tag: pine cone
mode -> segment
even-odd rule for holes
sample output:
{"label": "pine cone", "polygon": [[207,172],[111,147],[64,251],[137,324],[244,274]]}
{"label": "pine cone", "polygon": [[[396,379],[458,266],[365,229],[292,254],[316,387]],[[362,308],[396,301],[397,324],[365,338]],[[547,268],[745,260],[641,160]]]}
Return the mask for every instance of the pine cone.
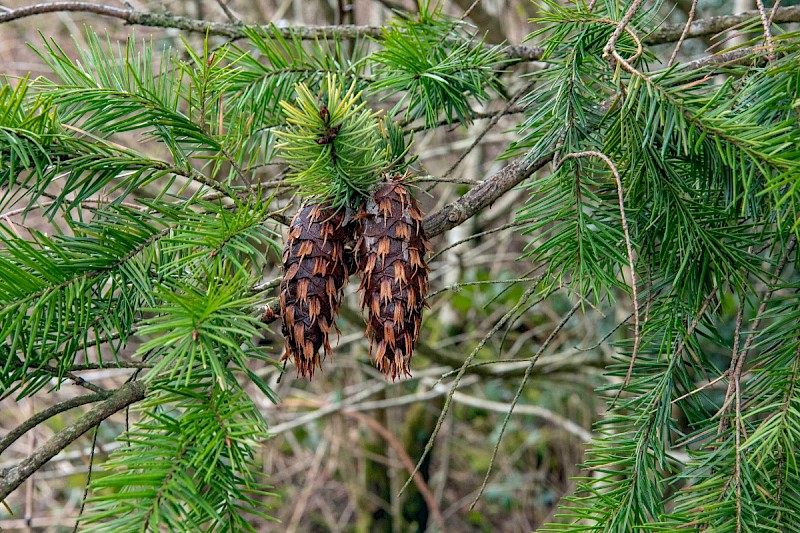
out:
{"label": "pine cone", "polygon": [[332,356],[328,335],[331,329],[337,329],[334,320],[341,303],[343,288],[349,276],[349,270],[344,258],[344,245],[350,233],[344,223],[344,213],[316,205],[304,205],[296,213],[291,223],[283,254],[284,275],[281,282],[280,293],[282,328],[285,339],[285,351],[282,361],[292,356],[299,375],[312,379],[315,367],[322,367],[318,349],[324,346],[324,356]]}
{"label": "pine cone", "polygon": [[367,202],[360,216],[363,228],[363,232],[356,246],[357,264],[363,275],[360,287],[362,298],[362,311],[366,311],[367,335],[370,339],[370,357],[380,371],[394,379],[403,375],[410,376],[409,364],[420,330],[423,310],[428,289],[428,268],[423,257],[427,252],[427,244],[422,225],[422,213],[405,185],[397,181],[382,183]]}

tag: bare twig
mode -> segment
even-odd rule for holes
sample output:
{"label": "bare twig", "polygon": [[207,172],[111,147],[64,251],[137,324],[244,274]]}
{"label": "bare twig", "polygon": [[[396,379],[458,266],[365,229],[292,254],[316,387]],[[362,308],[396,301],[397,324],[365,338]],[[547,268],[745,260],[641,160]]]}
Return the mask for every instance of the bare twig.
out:
{"label": "bare twig", "polygon": [[717,433],[719,437],[727,429],[729,422],[725,415],[730,409],[739,385],[747,353],[759,328],[768,303],[775,290],[775,286],[787,264],[797,242],[797,236],[793,234],[788,243],[776,268],[768,289],[764,295],[760,298],[761,302],[748,335],[740,351],[738,349],[738,335],[740,328],[740,318],[737,314],[737,329],[728,374],[730,378],[722,406],[715,416],[721,416]]}
{"label": "bare twig", "polygon": [[619,390],[621,392],[626,387],[629,382],[638,352],[641,340],[639,303],[638,299],[637,280],[632,242],[624,206],[624,192],[620,175],[615,165],[608,156],[600,152],[592,151],[573,153],[564,156],[565,160],[569,158],[592,157],[600,158],[610,169],[614,176],[616,184],[622,228],[624,234],[629,264],[631,279],[631,284],[632,300],[634,319],[634,343],[629,366],[624,383]]}
{"label": "bare twig", "polygon": [[489,11],[481,2],[481,0],[454,0],[455,4],[466,11],[461,15],[460,20],[464,20],[469,17],[485,36],[484,38],[491,43],[500,43],[507,40],[506,29],[497,15]]}
{"label": "bare twig", "polygon": [[770,15],[768,23],[771,26],[774,20],[774,18],[779,8],[781,1],[782,0],[775,0]]}
{"label": "bare twig", "polygon": [[751,47],[744,47],[719,54],[715,54],[699,58],[684,64],[684,68],[688,70],[695,70],[706,66],[713,65],[717,66],[738,64],[752,61],[756,57],[762,52],[759,48]]}
{"label": "bare twig", "polygon": [[93,471],[95,454],[97,446],[97,442],[99,426],[99,423],[94,429],[89,460],[87,477],[84,488],[84,492],[78,514],[73,529],[73,533],[77,533],[79,526],[81,517],[84,511],[89,491]]}
{"label": "bare twig", "polygon": [[470,510],[472,510],[485,490],[504,434],[511,416],[520,398],[526,384],[536,363],[541,355],[549,346],[552,341],[559,333],[581,305],[580,299],[564,316],[533,356],[529,360],[528,366],[524,375],[519,385],[501,426],[500,432],[495,446],[482,484],[476,496],[470,506]]}
{"label": "bare twig", "polygon": [[534,87],[535,83],[530,83],[518,92],[515,96],[511,98],[503,109],[490,119],[488,123],[476,137],[470,145],[459,157],[443,175],[444,178],[448,178],[460,164],[472,151],[480,142],[491,129],[495,126],[502,116],[506,114],[522,97],[528,94],[530,90]]}
{"label": "bare twig", "polygon": [[[629,6],[627,11],[617,25],[615,31],[613,32],[603,50],[604,57],[610,58],[615,51],[616,43],[623,32],[627,30],[630,23],[644,0],[634,0]],[[636,37],[631,31],[629,33],[636,39]]]}
{"label": "bare twig", "polygon": [[401,495],[404,491],[413,480],[413,476],[418,472],[422,464],[431,450],[437,435],[440,430],[453,399],[454,394],[467,369],[477,354],[489,339],[500,330],[507,321],[513,317],[517,310],[525,304],[535,291],[539,283],[532,283],[519,300],[493,327],[481,340],[467,357],[464,361],[450,388],[450,391],[446,399],[441,413],[424,449],[422,454],[417,463],[412,474],[400,490]]}
{"label": "bare twig", "polygon": [[[770,28],[771,22],[768,18],[763,4],[763,0],[756,0],[759,16],[761,20],[764,31],[764,37],[768,52],[767,57],[770,62],[774,60],[775,58],[774,46],[772,33]],[[775,9],[773,9],[772,14],[775,14]]]}
{"label": "bare twig", "polygon": [[228,0],[216,0],[218,4],[229,20],[233,23],[241,23],[240,19],[235,15],[228,5]]}
{"label": "bare twig", "polygon": [[[525,109],[521,107],[510,106],[512,107],[505,106],[507,107],[497,111],[488,111],[486,112],[476,111],[472,113],[473,120],[492,119],[499,115],[502,116],[524,113]],[[431,128],[424,124],[408,128],[408,126],[415,121],[410,120],[401,123],[401,127],[403,127],[406,132],[411,132],[416,133],[422,131],[430,130]],[[435,127],[453,126],[452,120],[443,119],[435,124]]]}
{"label": "bare twig", "polygon": [[468,237],[449,244],[445,247],[441,248],[428,259],[429,264],[432,262],[442,254],[447,251],[462,244],[478,238],[508,229],[522,225],[520,222],[512,222],[496,228],[473,234]]}
{"label": "bare twig", "polygon": [[[151,27],[172,28],[194,33],[219,35],[232,39],[239,39],[245,36],[244,25],[239,23],[217,23],[169,14],[155,13],[133,9],[113,7],[95,3],[66,1],[58,2],[40,3],[0,12],[0,23],[11,21],[42,14],[60,12],[82,12],[124,20],[127,24]],[[289,28],[276,28],[285,38],[294,35],[303,39],[312,40],[329,37],[349,39],[368,36],[380,38],[382,28],[373,26],[340,25],[338,26],[296,26]]]}
{"label": "bare twig", "polygon": [[[574,436],[583,442],[591,442],[593,438],[592,433],[574,422],[546,408],[536,405],[517,405],[514,409],[515,414],[537,417],[550,424],[565,431],[567,433]],[[501,402],[493,401],[468,395],[457,391],[454,395],[454,402],[485,410],[501,413],[508,414],[510,409],[509,404]],[[446,390],[445,385],[439,384],[433,387],[439,390]]]}
{"label": "bare twig", "polygon": [[728,375],[728,371],[725,371],[716,378],[707,382],[707,383],[690,391],[671,401],[673,405],[686,398],[704,390],[712,386],[720,381]]}
{"label": "bare twig", "polygon": [[83,434],[110,416],[131,404],[141,400],[145,397],[146,387],[141,381],[135,381],[124,385],[103,402],[81,417],[73,424],[60,431],[30,455],[15,466],[0,472],[0,500],[3,500],[30,476],[37,471],[53,457]]}
{"label": "bare twig", "polygon": [[[99,394],[107,394],[110,392],[105,389],[86,380],[70,371],[62,371],[53,366],[47,365],[37,367],[36,370],[42,371],[50,374],[61,381],[70,380],[75,384],[93,392]],[[0,399],[6,397],[12,389],[8,388],[3,394],[0,394]],[[21,363],[12,362],[11,366],[19,368],[23,364]],[[87,365],[78,365],[82,367]]]}
{"label": "bare twig", "polygon": [[523,158],[518,159],[506,166],[488,179],[484,180],[458,199],[426,217],[424,224],[425,233],[429,237],[434,237],[459,225],[493,203],[504,194],[519,184],[550,161],[550,157],[545,157],[529,163]]}
{"label": "bare twig", "polygon": [[584,352],[593,351],[601,346],[605,342],[617,331],[633,317],[635,313],[629,313],[623,320],[619,322],[606,334],[595,344],[585,348],[577,346],[575,347],[577,351]]}
{"label": "bare twig", "polygon": [[698,0],[692,0],[692,3],[688,15],[687,21],[682,32],[680,37],[672,53],[668,63],[668,67],[673,66],[674,62],[685,39],[688,33],[695,16],[696,8]]}
{"label": "bare twig", "polygon": [[426,296],[426,300],[430,299],[445,291],[452,290],[458,292],[462,287],[479,285],[512,284],[541,280],[541,276],[531,277],[510,279],[490,280],[463,282],[458,282],[447,286],[433,292]]}
{"label": "bare twig", "polygon": [[[690,38],[716,34],[737,26],[760,15],[759,10],[750,10],[738,14],[718,16],[699,19],[692,23],[685,38]],[[647,44],[658,44],[676,41],[683,32],[683,24],[665,24],[643,40]],[[800,6],[792,6],[774,10],[773,22],[777,23],[790,22],[800,22]]]}
{"label": "bare twig", "polygon": [[[172,28],[194,33],[219,35],[232,39],[244,38],[244,25],[236,23],[222,23],[193,19],[181,16],[114,7],[94,3],[65,1],[35,4],[0,12],[0,23],[8,22],[42,14],[61,12],[82,12],[119,19],[129,24],[151,27]],[[275,29],[284,37],[296,36],[306,40],[330,38],[352,39],[364,37],[382,38],[382,28],[378,26],[335,25],[331,26],[295,26]],[[693,21],[684,39],[715,34],[736,26],[759,15],[758,11],[748,11],[739,14],[705,18]],[[642,41],[646,44],[660,44],[678,41],[684,30],[684,24],[664,24],[656,31],[651,33]],[[523,46],[511,46],[506,49],[506,55],[511,59],[527,61],[538,61],[542,56],[543,49]],[[773,9],[770,23],[800,22],[800,5]]]}

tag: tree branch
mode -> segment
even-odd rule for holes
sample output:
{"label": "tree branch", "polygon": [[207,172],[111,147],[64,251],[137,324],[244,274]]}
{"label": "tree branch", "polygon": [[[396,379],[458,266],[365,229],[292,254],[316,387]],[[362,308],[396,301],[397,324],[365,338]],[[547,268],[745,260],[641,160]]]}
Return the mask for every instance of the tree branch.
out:
{"label": "tree branch", "polygon": [[0,501],[4,500],[7,496],[57,454],[87,431],[115,413],[144,398],[146,389],[145,384],[139,380],[125,384],[116,391],[105,401],[81,417],[72,425],[67,427],[59,432],[16,466],[0,472]]}
{"label": "tree branch", "polygon": [[[761,17],[757,9],[736,14],[711,17],[696,20],[689,27],[686,38],[690,38],[716,34],[735,27],[749,20]],[[642,40],[646,44],[662,44],[677,41],[684,30],[685,24],[680,23],[676,24],[665,24]],[[800,22],[800,5],[776,9],[772,23]]]}
{"label": "tree branch", "polygon": [[101,401],[107,399],[111,393],[96,393],[75,397],[51,406],[44,410],[36,414],[15,428],[7,435],[0,440],[0,454],[17,440],[30,430],[39,424],[60,413],[86,404]]}
{"label": "tree branch", "polygon": [[[233,39],[243,38],[245,25],[238,23],[223,23],[194,19],[178,15],[154,13],[135,9],[121,8],[86,2],[65,1],[61,2],[40,3],[0,12],[0,23],[16,20],[42,14],[61,12],[81,12],[124,20],[127,24],[151,27],[179,29],[187,32],[218,35]],[[346,39],[369,36],[380,37],[381,27],[350,25],[340,25],[336,26],[295,26],[277,29],[285,37],[296,36],[308,40],[337,37]]]}
{"label": "tree branch", "polygon": [[483,209],[488,207],[504,194],[546,165],[553,158],[549,156],[533,162],[525,162],[524,158],[517,159],[489,178],[481,182],[461,197],[436,212],[429,215],[424,221],[425,234],[430,238],[438,235],[461,224]]}
{"label": "tree branch", "polygon": [[[427,237],[431,238],[441,234],[461,224],[483,209],[491,206],[497,199],[529,177],[552,160],[552,156],[548,156],[532,162],[526,162],[524,158],[520,158],[504,167],[494,175],[478,184],[461,197],[426,217],[423,223],[424,230]],[[277,300],[262,307],[259,314],[262,322],[269,323],[278,318],[279,314],[279,305]]]}
{"label": "tree branch", "polygon": [[[744,63],[752,61],[762,54],[762,51],[752,47],[744,47],[719,54],[715,54],[702,57],[684,64],[687,70],[695,70],[710,65],[720,66]],[[757,59],[767,59],[761,57]]]}
{"label": "tree branch", "polygon": [[[35,4],[0,12],[0,23],[8,22],[42,14],[61,12],[80,12],[119,19],[130,25],[175,29],[195,33],[219,35],[232,39],[239,39],[245,36],[243,24],[213,22],[176,15],[156,13],[133,9],[121,8],[86,2],[65,1]],[[382,38],[382,28],[377,26],[354,25],[306,26],[295,25],[276,29],[284,37],[296,36],[306,40],[329,38],[352,39],[362,37]],[[685,39],[713,34],[728,30],[760,15],[757,9],[738,14],[704,18],[694,21],[689,27]],[[642,40],[646,44],[661,44],[679,41],[686,24],[664,24]],[[543,49],[537,47],[511,46],[506,49],[507,58],[525,61],[536,61],[542,58]],[[800,5],[775,9],[771,23],[800,22]]]}

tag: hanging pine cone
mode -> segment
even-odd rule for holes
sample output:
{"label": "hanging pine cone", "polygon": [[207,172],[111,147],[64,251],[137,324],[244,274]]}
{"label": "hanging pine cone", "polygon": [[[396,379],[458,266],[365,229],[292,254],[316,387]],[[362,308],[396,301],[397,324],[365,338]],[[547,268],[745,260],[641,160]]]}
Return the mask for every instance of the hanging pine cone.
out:
{"label": "hanging pine cone", "polygon": [[370,357],[380,371],[394,379],[402,375],[410,376],[409,364],[420,329],[428,286],[428,268],[423,257],[427,252],[427,244],[422,225],[422,213],[407,187],[399,181],[391,181],[379,185],[372,197],[368,199],[361,215],[363,231],[356,246],[357,264],[363,275],[360,287],[362,298],[362,311],[366,311],[367,335],[370,339]]}
{"label": "hanging pine cone", "polygon": [[280,287],[280,296],[282,328],[285,339],[285,351],[282,361],[292,356],[299,375],[312,379],[315,368],[322,366],[318,351],[324,347],[324,356],[332,356],[328,335],[331,329],[335,329],[334,319],[341,303],[343,287],[347,281],[349,274],[344,258],[344,246],[349,234],[342,210],[336,211],[316,205],[304,205],[296,213],[291,223],[283,254],[284,275]]}

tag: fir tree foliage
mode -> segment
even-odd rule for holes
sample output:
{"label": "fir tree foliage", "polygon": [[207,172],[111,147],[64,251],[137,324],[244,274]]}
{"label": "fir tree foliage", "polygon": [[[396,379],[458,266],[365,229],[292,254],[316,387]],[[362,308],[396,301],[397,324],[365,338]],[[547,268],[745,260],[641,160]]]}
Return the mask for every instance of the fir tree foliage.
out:
{"label": "fir tree foliage", "polygon": [[22,79],[13,87],[9,84],[3,84],[0,90],[0,108],[3,112],[0,116],[0,131],[4,149],[0,154],[0,179],[4,183],[8,183],[23,169],[35,169],[36,173],[44,172],[39,165],[48,159],[47,152],[39,141],[56,131],[58,127],[53,114],[49,112],[50,99],[42,95],[29,97],[29,79]]}
{"label": "fir tree foliage", "polygon": [[385,97],[397,94],[401,96],[390,114],[401,114],[408,121],[424,117],[426,126],[433,127],[442,118],[449,124],[455,122],[468,125],[473,115],[473,102],[483,102],[489,99],[490,93],[501,88],[497,73],[504,61],[501,47],[491,47],[472,41],[467,24],[442,14],[442,3],[419,0],[416,16],[398,16],[384,28],[380,43],[382,48],[370,58],[380,66],[378,78],[371,86],[372,91]]}
{"label": "fir tree foliage", "polygon": [[[326,55],[305,51],[298,40],[292,46],[275,32],[275,40],[267,41],[257,33],[250,36],[275,68],[271,73],[278,79],[270,87],[273,94],[285,95],[284,73],[306,79],[296,85],[296,99],[285,98],[280,102],[286,116],[287,129],[274,131],[280,142],[278,146],[292,170],[289,180],[303,196],[330,203],[335,208],[353,204],[367,195],[383,173],[405,169],[412,161],[405,160],[412,140],[394,123],[399,117],[406,123],[422,118],[426,127],[435,127],[439,121],[469,123],[474,115],[474,104],[489,100],[490,92],[502,89],[497,73],[504,63],[501,47],[486,47],[483,42],[474,40],[463,22],[443,15],[441,4],[420,0],[416,16],[398,15],[384,27],[378,50],[357,60],[343,58],[339,44],[321,46]],[[361,88],[382,98],[394,97],[397,102],[387,113],[379,128],[377,113],[369,112]],[[354,57],[362,54],[362,48],[356,43]],[[369,79],[364,72],[375,71]],[[328,72],[323,81],[318,75]]]}
{"label": "fir tree foliage", "polygon": [[384,117],[380,124],[381,128],[382,138],[386,146],[387,158],[386,173],[393,174],[404,174],[407,168],[413,165],[418,158],[418,156],[412,153],[411,149],[413,142],[413,132],[406,133],[400,125],[389,117]]}
{"label": "fir tree foliage", "polygon": [[368,48],[369,41],[360,38],[345,44],[340,39],[316,40],[311,46],[305,45],[298,35],[284,37],[277,27],[271,26],[265,28],[245,27],[247,46],[232,46],[224,51],[230,65],[229,74],[222,89],[226,96],[226,104],[239,111],[247,120],[246,126],[252,138],[270,137],[272,129],[284,124],[285,116],[279,101],[293,101],[297,84],[304,83],[313,93],[324,84],[329,74],[335,74],[346,87],[355,81],[357,93],[363,91],[370,80],[367,57],[370,52]]}
{"label": "fir tree foliage", "polygon": [[[232,44],[157,48],[132,36],[121,44],[89,32],[76,44],[81,53],[74,59],[55,41],[45,37],[34,47],[52,72],[35,80],[8,80],[0,86],[0,208],[4,214],[0,235],[0,397],[25,398],[73,380],[78,368],[140,366],[131,377],[147,383],[147,401],[133,408],[130,428],[120,438],[121,446],[93,479],[81,525],[92,531],[154,530],[189,531],[252,531],[248,516],[268,517],[269,495],[257,456],[259,444],[269,433],[257,410],[259,400],[279,401],[252,365],[273,364],[279,355],[256,345],[263,326],[255,317],[266,296],[253,290],[266,267],[278,265],[279,235],[271,190],[262,188],[257,176],[266,165],[286,164],[276,160],[276,137],[293,175],[287,180],[304,194],[345,207],[367,193],[383,172],[402,172],[413,160],[410,134],[398,123],[422,119],[430,127],[440,118],[469,122],[474,106],[499,87],[500,51],[478,42],[462,23],[445,18],[424,2],[416,19],[395,18],[382,41],[305,41],[272,29],[245,28],[246,38]],[[397,94],[402,103],[379,120],[368,101]],[[257,400],[245,387],[254,384],[265,396]]]}
{"label": "fir tree foliage", "polygon": [[143,406],[145,416],[120,439],[124,444],[104,466],[112,471],[109,475],[98,478],[93,485],[95,495],[89,502],[94,511],[82,522],[85,531],[100,532],[168,529],[172,531],[258,531],[247,521],[248,515],[270,519],[259,500],[271,496],[254,461],[254,451],[258,449],[257,439],[267,438],[259,413],[238,387],[222,388],[209,369],[198,369],[189,385],[164,378],[156,384],[160,392],[150,396]]}
{"label": "fir tree foliage", "polygon": [[[270,355],[255,345],[262,329],[253,313],[262,300],[251,291],[272,250],[279,249],[271,219],[270,198],[241,175],[270,156],[266,142],[255,156],[240,111],[219,105],[225,94],[226,78],[236,73],[223,58],[206,48],[182,61],[169,49],[154,55],[151,44],[130,41],[119,47],[89,32],[79,60],[71,60],[55,42],[47,42],[41,53],[56,75],[51,79],[24,80],[0,88],[3,209],[24,217],[43,212],[52,223],[52,234],[30,228],[21,236],[16,222],[3,223],[0,253],[0,333],[3,337],[2,395],[23,398],[67,379],[73,368],[98,347],[99,365],[114,367],[134,334],[140,346],[133,358],[144,365],[149,397],[122,440],[127,444],[109,463],[112,474],[95,479],[85,521],[96,531],[168,528],[174,530],[248,530],[247,513],[266,516],[264,501],[270,497],[254,459],[259,441],[266,437],[266,426],[242,384],[253,383],[273,402],[277,396],[247,365],[257,360],[273,363]],[[121,133],[138,132],[148,155],[125,146]]]}
{"label": "fir tree foliage", "polygon": [[[638,54],[635,40],[624,32],[615,49],[622,58],[632,58],[627,65],[609,61],[603,50],[629,6],[623,2],[598,2],[591,12],[582,1],[568,6],[546,0],[539,3],[541,28],[535,35],[544,37],[546,68],[532,75],[537,87],[527,98],[529,116],[509,154],[523,154],[530,160],[553,156],[555,168],[531,181],[529,202],[518,218],[532,236],[528,257],[547,266],[555,281],[602,304],[637,283],[641,329],[618,343],[622,356],[608,371],[623,384],[608,387],[615,400],[596,429],[600,436],[588,446],[586,465],[593,475],[583,479],[546,531],[786,531],[799,522],[797,448],[798,290],[791,274],[797,263],[799,165],[796,150],[800,137],[795,106],[800,92],[798,34],[776,35],[776,60],[768,62],[757,56],[720,67],[712,62],[666,68],[651,67],[648,51]],[[656,6],[638,13],[629,26],[640,37],[654,27]],[[720,396],[708,384],[725,383],[728,391]],[[626,227],[634,257],[626,254]],[[739,324],[733,332],[722,325],[733,320]],[[615,168],[592,154],[604,154]],[[711,355],[723,351],[728,359]]]}
{"label": "fir tree foliage", "polygon": [[360,101],[361,93],[355,93],[355,81],[345,92],[336,76],[328,75],[320,96],[314,96],[305,84],[298,84],[295,103],[280,101],[286,115],[287,130],[275,132],[281,140],[278,146],[293,172],[286,179],[297,187],[300,194],[337,209],[346,206],[352,206],[363,197],[367,196],[379,177],[379,172],[386,164],[387,155],[379,131],[377,115],[366,108],[366,102]]}

